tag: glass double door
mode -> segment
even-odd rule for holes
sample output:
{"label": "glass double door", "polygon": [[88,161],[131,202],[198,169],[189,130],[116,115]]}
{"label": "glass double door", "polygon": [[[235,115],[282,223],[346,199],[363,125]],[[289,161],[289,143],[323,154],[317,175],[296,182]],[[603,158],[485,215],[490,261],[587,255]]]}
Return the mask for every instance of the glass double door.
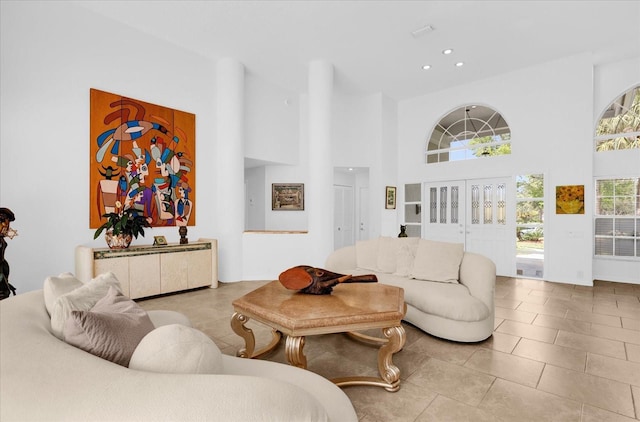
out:
{"label": "glass double door", "polygon": [[498,275],[515,276],[515,204],[509,178],[495,178],[491,179],[479,179],[424,183],[424,200],[425,212],[423,216],[423,237],[427,239],[450,242],[463,243],[466,251],[478,253],[488,257],[495,262]]}

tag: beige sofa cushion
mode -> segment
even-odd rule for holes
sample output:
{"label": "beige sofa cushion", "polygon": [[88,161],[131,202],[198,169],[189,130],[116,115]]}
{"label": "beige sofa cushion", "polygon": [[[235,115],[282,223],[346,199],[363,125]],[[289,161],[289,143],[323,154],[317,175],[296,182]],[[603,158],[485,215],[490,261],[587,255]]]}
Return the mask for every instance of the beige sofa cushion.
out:
{"label": "beige sofa cushion", "polygon": [[196,329],[179,324],[172,324],[159,327],[147,334],[138,345],[131,358],[128,368],[160,373],[201,374],[215,374],[222,373],[222,353],[215,343],[204,333]]}
{"label": "beige sofa cushion", "polygon": [[356,260],[357,268],[366,270],[377,271],[377,261],[378,255],[379,239],[368,240],[356,241]]}
{"label": "beige sofa cushion", "polygon": [[419,238],[405,238],[379,237],[378,242],[377,259],[376,263],[378,271],[391,274],[397,271],[399,259],[403,259],[400,256],[402,249],[406,246],[409,250],[417,248]]}
{"label": "beige sofa cushion", "polygon": [[460,243],[441,242],[432,240],[420,239],[418,246],[412,271],[411,270],[410,278],[429,281],[435,281],[453,283],[459,283],[459,270],[464,252],[464,245]]}
{"label": "beige sofa cushion", "polygon": [[114,287],[119,292],[121,292],[121,287],[119,282],[113,273],[109,272],[97,276],[93,279],[68,293],[64,294],[57,299],[51,309],[51,327],[53,332],[58,338],[63,339],[63,330],[66,321],[74,310],[83,311],[88,311],[102,298],[106,295],[110,287]]}
{"label": "beige sofa cushion", "polygon": [[88,311],[72,311],[65,324],[63,333],[66,342],[94,355],[118,364],[127,367],[134,351],[142,339],[155,328],[153,324],[144,310],[132,300],[124,296],[112,286],[105,297],[101,299]]}
{"label": "beige sofa cushion", "polygon": [[463,321],[470,322],[481,321],[489,317],[491,313],[488,307],[480,300],[472,296],[466,286],[462,284],[425,281],[386,274],[378,278],[380,283],[396,286],[404,289],[405,302],[425,313],[456,321]]}
{"label": "beige sofa cushion", "polygon": [[71,273],[63,273],[56,277],[54,276],[47,277],[44,282],[43,289],[44,301],[47,312],[51,315],[55,303],[59,297],[72,291],[82,286],[84,284]]}

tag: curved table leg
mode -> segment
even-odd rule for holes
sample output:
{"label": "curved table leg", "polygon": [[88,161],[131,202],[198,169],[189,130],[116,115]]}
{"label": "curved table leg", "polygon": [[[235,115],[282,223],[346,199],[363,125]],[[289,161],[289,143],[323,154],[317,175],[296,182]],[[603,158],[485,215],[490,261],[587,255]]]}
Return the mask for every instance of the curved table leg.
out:
{"label": "curved table leg", "polygon": [[406,334],[404,328],[401,326],[383,328],[383,335],[388,338],[388,342],[380,348],[378,356],[378,367],[381,378],[390,385],[384,389],[392,392],[397,391],[400,387],[400,371],[398,367],[393,364],[392,359],[393,354],[401,350],[404,346],[406,339]]}
{"label": "curved table leg", "polygon": [[245,325],[249,320],[249,318],[235,311],[231,319],[231,327],[234,332],[245,340],[245,347],[238,350],[237,355],[238,357],[249,358],[253,357],[253,353],[255,348],[255,338],[253,332],[250,328],[245,327]]}
{"label": "curved table leg", "polygon": [[307,369],[307,362],[306,357],[303,352],[303,348],[305,343],[305,337],[287,336],[285,347],[285,351],[288,362],[292,365],[300,368]]}
{"label": "curved table leg", "polygon": [[403,349],[406,339],[406,333],[402,326],[387,327],[382,330],[386,339],[376,339],[378,338],[362,335],[352,335],[352,337],[370,344],[376,344],[381,345],[378,354],[378,367],[380,378],[359,376],[337,378],[330,380],[340,387],[358,385],[363,385],[383,387],[386,391],[394,392],[398,391],[400,387],[400,370],[392,363],[392,355]]}
{"label": "curved table leg", "polygon": [[235,312],[231,320],[231,326],[234,332],[240,336],[245,340],[245,348],[241,348],[237,353],[237,357],[250,358],[257,358],[273,350],[278,344],[281,338],[281,333],[273,328],[272,333],[272,338],[269,344],[260,350],[255,351],[255,337],[252,330],[244,325],[251,319],[237,312]]}

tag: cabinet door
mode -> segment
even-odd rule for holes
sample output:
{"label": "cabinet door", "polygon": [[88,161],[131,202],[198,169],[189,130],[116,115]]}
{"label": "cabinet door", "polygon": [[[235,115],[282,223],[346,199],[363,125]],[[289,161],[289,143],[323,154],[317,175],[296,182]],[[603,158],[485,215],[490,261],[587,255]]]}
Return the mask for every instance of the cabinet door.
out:
{"label": "cabinet door", "polygon": [[129,258],[130,292],[130,298],[134,299],[144,297],[156,295],[161,293],[160,276],[160,255],[156,254],[152,255],[145,255],[133,256]]}
{"label": "cabinet door", "polygon": [[207,249],[205,250],[199,250],[188,252],[188,288],[193,288],[212,285],[212,249]]}
{"label": "cabinet door", "polygon": [[167,293],[188,289],[188,277],[189,257],[192,252],[176,252],[172,253],[161,254],[160,263],[161,261],[161,289],[162,293]]}
{"label": "cabinet door", "polygon": [[123,295],[130,297],[129,265],[129,257],[119,257],[121,258],[98,259],[94,261],[94,270],[93,277],[106,272],[113,272],[120,283],[122,288]]}

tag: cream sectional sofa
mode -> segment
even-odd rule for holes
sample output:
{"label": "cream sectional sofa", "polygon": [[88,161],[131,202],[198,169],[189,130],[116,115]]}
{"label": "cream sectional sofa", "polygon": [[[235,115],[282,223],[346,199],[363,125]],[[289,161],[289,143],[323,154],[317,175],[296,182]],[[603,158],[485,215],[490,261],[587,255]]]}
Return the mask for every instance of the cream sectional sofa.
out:
{"label": "cream sectional sofa", "polygon": [[[351,402],[342,390],[323,377],[299,368],[272,362],[245,359],[221,355],[219,373],[163,373],[132,369],[101,358],[68,344],[55,335],[45,303],[46,289],[20,294],[0,302],[0,418],[3,422],[18,421],[239,421],[358,421]],[[151,333],[166,328],[183,327],[185,331],[191,323],[182,314],[168,311],[149,311],[148,315],[155,328]],[[186,352],[197,350],[197,346],[188,345]]]}
{"label": "cream sectional sofa", "polygon": [[325,268],[340,273],[357,275],[373,273],[377,275],[379,282],[403,288],[407,306],[406,321],[437,337],[462,342],[475,342],[484,340],[492,335],[494,324],[494,294],[496,274],[495,264],[489,259],[478,254],[465,252],[462,244],[439,242],[424,239],[380,237],[372,240],[359,241],[354,245],[336,250],[326,259]]}

